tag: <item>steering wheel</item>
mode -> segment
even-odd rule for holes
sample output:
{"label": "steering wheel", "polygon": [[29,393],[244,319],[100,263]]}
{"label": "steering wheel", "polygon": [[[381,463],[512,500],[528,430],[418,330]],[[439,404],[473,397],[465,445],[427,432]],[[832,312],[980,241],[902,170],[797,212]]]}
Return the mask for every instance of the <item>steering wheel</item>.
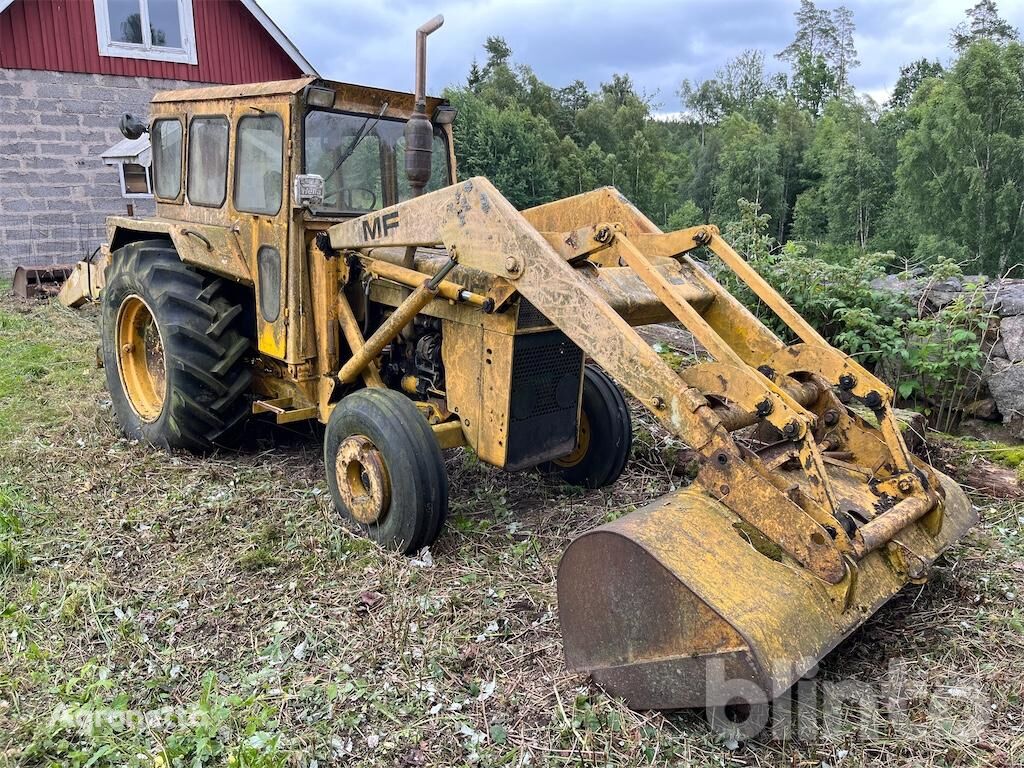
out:
{"label": "steering wheel", "polygon": [[[377,195],[374,190],[364,187],[346,187],[324,194],[324,200],[325,204],[329,199],[337,198],[342,208],[349,210],[374,210],[377,206]],[[368,195],[371,199],[371,204],[368,206],[353,206],[352,201],[354,191]]]}

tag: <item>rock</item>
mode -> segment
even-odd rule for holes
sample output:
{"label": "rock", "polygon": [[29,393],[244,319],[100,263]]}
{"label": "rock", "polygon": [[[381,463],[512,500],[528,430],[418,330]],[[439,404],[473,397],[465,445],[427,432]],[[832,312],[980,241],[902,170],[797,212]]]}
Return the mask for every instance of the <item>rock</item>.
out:
{"label": "rock", "polygon": [[897,275],[885,275],[870,282],[871,288],[879,292],[896,294],[905,296],[911,302],[916,303],[920,300],[923,288],[923,282],[918,279],[902,279]]}
{"label": "rock", "polygon": [[1006,357],[1013,362],[1024,360],[1024,315],[1005,317],[1000,321],[1000,337],[1006,352]]}
{"label": "rock", "polygon": [[956,278],[951,278],[944,281],[935,283],[926,289],[925,294],[925,300],[930,307],[936,310],[943,308],[957,299],[964,292],[964,287],[961,281]]}
{"label": "rock", "polygon": [[965,415],[978,419],[990,421],[998,421],[1002,418],[994,399],[990,397],[977,400],[964,407],[963,411]]}
{"label": "rock", "polygon": [[1013,366],[1008,360],[1003,357],[996,357],[992,356],[985,364],[980,375],[982,380],[986,382],[992,377],[1003,372]]}
{"label": "rock", "polygon": [[[998,408],[1004,419],[1004,424],[1010,427],[1012,432],[1018,437],[1024,437],[1024,364],[1005,365],[1000,371],[993,373],[987,382],[989,390]],[[992,363],[1000,362],[994,359]]]}
{"label": "rock", "polygon": [[985,288],[986,300],[986,308],[990,308],[1003,317],[1024,315],[1024,280],[1003,280],[995,281]]}

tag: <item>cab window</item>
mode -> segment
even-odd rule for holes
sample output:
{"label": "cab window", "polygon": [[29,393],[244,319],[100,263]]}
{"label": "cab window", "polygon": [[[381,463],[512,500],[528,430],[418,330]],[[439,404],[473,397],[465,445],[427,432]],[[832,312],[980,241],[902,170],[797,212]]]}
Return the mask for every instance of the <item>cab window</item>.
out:
{"label": "cab window", "polygon": [[[404,172],[404,121],[371,116],[312,109],[305,118],[304,145],[304,172],[322,176],[325,181],[323,209],[330,211],[366,213],[408,198],[411,193]],[[435,127],[433,169],[427,192],[449,185],[447,146],[442,131]]]}
{"label": "cab window", "polygon": [[236,142],[236,154],[234,188],[234,207],[239,211],[270,215],[279,213],[282,203],[283,175],[283,123],[279,116],[272,114],[242,117],[238,122]]}
{"label": "cab window", "polygon": [[190,203],[205,206],[220,207],[225,201],[229,135],[229,123],[225,117],[196,117],[191,121],[189,129],[187,183],[188,198]]}
{"label": "cab window", "polygon": [[179,197],[181,186],[181,177],[183,130],[181,122],[176,119],[159,119],[154,122],[151,131],[151,138],[155,192],[158,198],[173,200]]}

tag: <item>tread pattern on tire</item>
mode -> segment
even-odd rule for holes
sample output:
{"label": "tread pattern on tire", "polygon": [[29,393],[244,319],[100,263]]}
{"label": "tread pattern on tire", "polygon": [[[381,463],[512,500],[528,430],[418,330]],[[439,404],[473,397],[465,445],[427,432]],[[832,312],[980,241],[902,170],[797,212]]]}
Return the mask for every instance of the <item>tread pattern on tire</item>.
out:
{"label": "tread pattern on tire", "polygon": [[632,442],[632,423],[628,405],[621,391],[606,373],[592,364],[588,364],[584,370],[584,409],[589,401],[598,403],[602,413],[588,415],[592,431],[590,451],[576,466],[561,468],[551,463],[544,465],[544,471],[558,472],[567,483],[584,487],[598,488],[610,485],[617,481],[629,459]]}
{"label": "tread pattern on tire", "polygon": [[[234,434],[252,407],[245,395],[250,391],[253,375],[245,355],[251,346],[244,307],[227,296],[228,285],[221,278],[200,272],[181,261],[169,240],[148,240],[129,243],[114,253],[108,272],[101,320],[104,363],[116,412],[127,434],[160,446],[204,452],[233,443]],[[140,296],[152,307],[165,347],[169,388],[162,415],[152,423],[141,423],[121,389],[116,359],[116,317],[123,298],[132,293]]]}

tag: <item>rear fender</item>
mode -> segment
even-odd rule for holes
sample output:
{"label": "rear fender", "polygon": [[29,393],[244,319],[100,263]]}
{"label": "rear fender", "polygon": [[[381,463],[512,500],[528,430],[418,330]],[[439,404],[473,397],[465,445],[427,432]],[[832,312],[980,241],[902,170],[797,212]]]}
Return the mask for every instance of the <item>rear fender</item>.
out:
{"label": "rear fender", "polygon": [[107,234],[111,254],[128,243],[149,239],[167,239],[173,242],[180,259],[184,262],[223,276],[245,285],[253,285],[252,272],[232,231],[226,227],[208,225],[157,218],[138,219],[129,217],[109,217],[107,221]]}

